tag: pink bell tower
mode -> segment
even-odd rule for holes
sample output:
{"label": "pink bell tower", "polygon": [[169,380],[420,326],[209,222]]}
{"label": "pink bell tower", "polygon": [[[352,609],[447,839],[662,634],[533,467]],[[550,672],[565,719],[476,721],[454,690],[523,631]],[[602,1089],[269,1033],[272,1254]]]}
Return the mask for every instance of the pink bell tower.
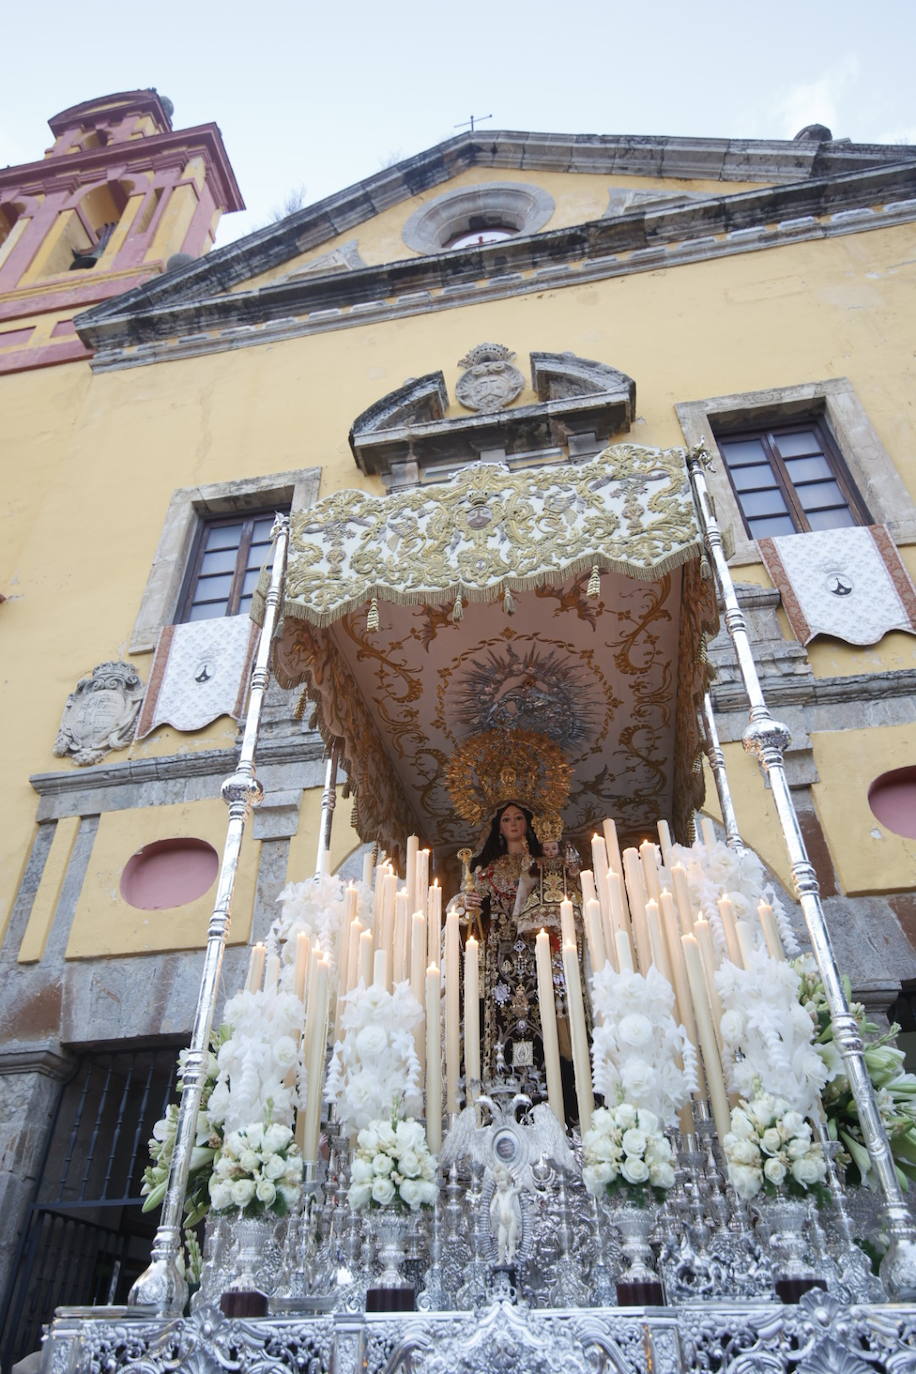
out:
{"label": "pink bell tower", "polygon": [[0,373],[47,366],[89,356],[72,326],[72,317],[93,304],[123,292],[166,270],[175,253],[197,258],[211,247],[221,214],[245,208],[217,126],[211,123],[177,131],[172,128],[172,103],[151,89],[118,93],[87,101],[57,114],[49,122],[54,141],[41,160],[0,170]]}

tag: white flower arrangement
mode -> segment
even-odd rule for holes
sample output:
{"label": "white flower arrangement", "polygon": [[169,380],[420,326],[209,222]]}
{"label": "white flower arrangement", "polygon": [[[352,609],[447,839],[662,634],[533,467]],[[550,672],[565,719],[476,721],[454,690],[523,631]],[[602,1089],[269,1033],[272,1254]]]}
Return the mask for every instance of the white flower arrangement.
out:
{"label": "white flower arrangement", "polygon": [[623,1102],[612,1108],[597,1108],[593,1114],[591,1127],[583,1136],[584,1157],[583,1180],[588,1191],[595,1196],[618,1193],[645,1200],[649,1190],[665,1191],[674,1185],[675,1178],[672,1146],[661,1129],[658,1117],[652,1111]]}
{"label": "white flower arrangement", "polygon": [[[281,908],[268,936],[268,946],[279,950],[283,962],[282,981],[288,987],[296,952],[296,937],[300,932],[309,935],[313,949],[318,949],[335,966],[339,933],[346,916],[346,886],[339,878],[327,875],[317,875],[302,882],[287,884],[278,897]],[[357,913],[365,929],[372,926],[372,892],[361,882],[356,885],[358,895]]]}
{"label": "white flower arrangement", "polygon": [[757,928],[757,907],[762,900],[772,907],[784,948],[789,955],[798,954],[799,946],[786,913],[757,855],[749,849],[737,851],[718,840],[710,846],[699,840],[689,847],[674,844],[671,850],[671,863],[681,865],[686,869],[688,892],[693,911],[699,908],[711,925],[720,953],[727,952],[717,900],[724,895],[730,900],[738,918],[747,920]]}
{"label": "white flower arrangement", "polygon": [[361,1210],[367,1207],[395,1206],[416,1211],[422,1206],[434,1204],[437,1196],[436,1161],[429,1151],[423,1126],[416,1119],[374,1119],[358,1132],[356,1150],[353,1156],[348,1197],[352,1210]]}
{"label": "white flower arrangement", "polygon": [[[184,1206],[185,1228],[192,1228],[205,1217],[209,1209],[208,1184],[215,1155],[222,1142],[222,1129],[210,1114],[209,1105],[218,1072],[217,1055],[211,1050],[207,1059],[194,1145],[191,1155]],[[151,1162],[144,1172],[141,1189],[144,1200],[142,1211],[148,1212],[161,1205],[165,1195],[176,1140],[179,1108],[177,1103],[170,1103],[165,1116],[156,1122],[148,1145]],[[183,1049],[179,1055],[179,1074],[175,1085],[180,1093],[183,1089],[183,1074],[188,1052]],[[214,1048],[218,1048],[225,1031],[215,1033],[212,1041]]]}
{"label": "white flower arrangement", "polygon": [[672,987],[653,965],[645,975],[625,970],[617,973],[609,962],[591,978],[592,1004],[595,1022],[592,1047],[594,1089],[610,1105],[623,1102],[651,1113],[669,1128],[697,1085],[695,1052],[684,1030],[673,1018],[674,998]]}
{"label": "white flower arrangement", "polygon": [[209,1182],[209,1192],[213,1210],[217,1212],[237,1209],[248,1218],[268,1215],[285,1216],[297,1202],[301,1187],[302,1162],[290,1126],[272,1122],[255,1123],[229,1133],[216,1156]]}
{"label": "white flower arrangement", "polygon": [[421,1113],[420,1066],[415,1049],[413,1032],[424,1014],[408,983],[401,982],[390,993],[380,986],[361,984],[347,995],[342,1019],[343,1039],[335,1047],[326,1083],[326,1099],[336,1105],[340,1123],[347,1132],[369,1127],[372,1122],[387,1119],[398,1109],[407,1117]]}
{"label": "white flower arrangement", "polygon": [[817,1195],[826,1178],[827,1166],[820,1146],[812,1140],[811,1126],[786,1100],[758,1090],[749,1100],[742,1099],[731,1111],[731,1128],[722,1141],[730,1181],[741,1198],[750,1200],[763,1191],[773,1196],[786,1192],[804,1196],[811,1190]]}
{"label": "white flower arrangement", "polygon": [[786,1100],[790,1108],[804,1116],[811,1116],[830,1072],[814,1044],[815,1028],[810,1015],[800,1001],[800,975],[785,961],[772,959],[764,950],[756,950],[748,957],[748,969],[740,969],[726,961],[717,969],[715,980],[723,1008],[721,1031],[724,1048],[723,1061],[730,1090],[747,1099],[761,1092]]}
{"label": "white flower arrangement", "polygon": [[303,1004],[294,994],[274,989],[261,989],[257,991],[242,990],[227,1002],[224,1015],[229,1030],[218,1051],[218,1077],[209,1102],[210,1117],[228,1133],[267,1119],[291,1126],[297,1101],[297,1077],[300,1061],[298,1041],[303,1019]]}

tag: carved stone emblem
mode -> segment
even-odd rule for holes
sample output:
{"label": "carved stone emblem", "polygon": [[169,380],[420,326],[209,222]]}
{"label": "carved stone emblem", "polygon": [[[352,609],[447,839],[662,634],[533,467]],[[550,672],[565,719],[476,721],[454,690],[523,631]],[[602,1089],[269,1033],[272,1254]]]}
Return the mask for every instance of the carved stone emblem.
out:
{"label": "carved stone emblem", "polygon": [[53,751],[57,757],[70,756],[75,763],[86,766],[98,763],[110,750],[124,748],[131,741],[144,693],[144,685],[131,664],[119,661],[109,661],[96,666],[90,675],[81,679],[67,700]]}
{"label": "carved stone emblem", "polygon": [[504,346],[493,343],[483,343],[472,349],[458,364],[466,370],[456,384],[456,396],[461,405],[470,410],[488,413],[503,409],[518,397],[525,384],[523,375],[511,363],[514,353]]}

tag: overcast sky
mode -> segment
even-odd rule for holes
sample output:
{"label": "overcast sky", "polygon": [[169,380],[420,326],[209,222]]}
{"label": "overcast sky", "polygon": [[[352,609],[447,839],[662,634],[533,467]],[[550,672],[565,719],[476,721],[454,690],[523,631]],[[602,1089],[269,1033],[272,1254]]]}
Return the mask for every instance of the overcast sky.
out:
{"label": "overcast sky", "polygon": [[46,118],[71,105],[113,91],[153,86],[175,103],[175,127],[218,122],[248,209],[224,219],[218,242],[224,243],[268,222],[289,194],[303,188],[307,204],[448,137],[470,116],[493,116],[482,127],[564,132],[787,138],[812,121],[829,124],[835,136],[866,142],[916,141],[913,64],[916,47],[916,4],[911,0],[760,0],[749,1],[581,0],[578,5],[531,0],[522,5],[399,0],[311,5],[280,0],[137,4],[90,9],[58,0],[32,5],[6,0],[0,33],[5,58],[0,117],[0,166],[39,158],[50,141]]}

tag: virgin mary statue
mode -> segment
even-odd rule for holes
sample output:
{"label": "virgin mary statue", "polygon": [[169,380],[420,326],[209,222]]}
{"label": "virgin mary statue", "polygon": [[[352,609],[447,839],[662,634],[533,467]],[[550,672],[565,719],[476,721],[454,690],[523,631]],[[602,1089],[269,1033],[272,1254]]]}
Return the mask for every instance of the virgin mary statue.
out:
{"label": "virgin mary statue", "polygon": [[554,955],[554,980],[561,1031],[564,1011],[559,912],[560,901],[567,896],[578,910],[578,856],[572,846],[563,846],[560,813],[569,793],[571,769],[560,749],[546,737],[532,731],[498,730],[472,736],[461,745],[450,762],[446,781],[458,815],[480,831],[476,850],[458,851],[466,865],[462,891],[450,900],[449,909],[457,909],[468,930],[482,937],[483,1078],[493,1076],[499,1058],[512,1070],[538,1069],[543,1061],[534,940],[540,928],[549,932]]}

